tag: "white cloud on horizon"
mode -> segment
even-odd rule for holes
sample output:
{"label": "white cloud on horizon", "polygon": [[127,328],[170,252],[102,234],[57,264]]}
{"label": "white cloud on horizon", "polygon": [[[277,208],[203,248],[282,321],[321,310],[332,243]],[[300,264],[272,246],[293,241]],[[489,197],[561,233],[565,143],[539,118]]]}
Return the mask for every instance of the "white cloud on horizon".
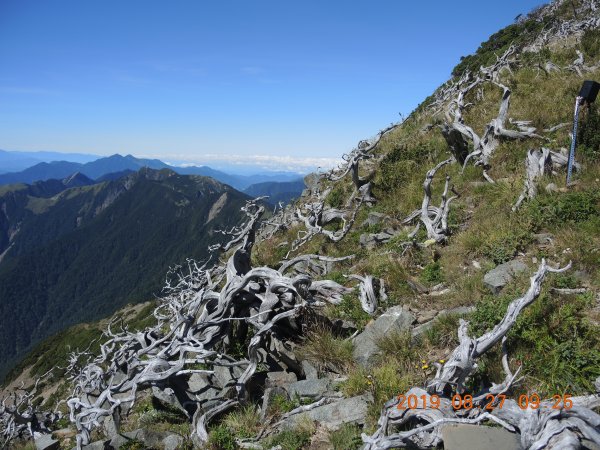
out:
{"label": "white cloud on horizon", "polygon": [[319,169],[328,170],[337,166],[343,161],[339,158],[299,157],[289,156],[267,155],[245,155],[223,154],[205,154],[192,157],[188,154],[171,154],[162,157],[159,155],[144,155],[143,157],[163,158],[179,161],[173,165],[183,167],[193,165],[210,165],[218,166],[222,164],[226,164],[238,166],[257,166],[255,168],[270,171],[287,171],[303,173],[308,173]]}

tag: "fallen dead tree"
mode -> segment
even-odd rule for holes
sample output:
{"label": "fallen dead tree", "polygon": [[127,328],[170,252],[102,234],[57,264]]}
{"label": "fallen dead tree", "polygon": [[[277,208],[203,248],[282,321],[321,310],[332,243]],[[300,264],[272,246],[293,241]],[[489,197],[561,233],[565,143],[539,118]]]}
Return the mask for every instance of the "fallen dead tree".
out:
{"label": "fallen dead tree", "polygon": [[[468,423],[473,424],[492,421],[510,431],[520,431],[522,447],[529,449],[574,449],[583,448],[584,439],[600,445],[600,416],[592,410],[600,406],[600,380],[596,381],[598,394],[571,398],[572,403],[553,410],[554,400],[543,401],[537,409],[523,409],[513,400],[506,399],[499,408],[497,396],[507,393],[517,380],[518,370],[515,374],[510,370],[505,345],[506,336],[522,311],[538,297],[546,274],[563,272],[569,268],[570,264],[561,269],[552,269],[543,259],[536,273],[531,277],[529,289],[524,295],[510,303],[504,317],[492,330],[477,338],[468,336],[468,322],[461,319],[458,331],[459,343],[444,364],[437,363],[436,376],[427,383],[426,389],[412,388],[405,396],[414,395],[420,400],[416,407],[398,409],[399,399],[393,399],[386,403],[382,411],[376,432],[370,436],[363,434],[364,450],[399,448],[432,448],[442,443],[442,426],[453,423]],[[453,394],[465,396],[467,392],[466,381],[477,370],[477,360],[499,342],[503,344],[503,367],[506,374],[505,380],[471,396],[469,404],[461,403],[458,408],[453,402]],[[486,409],[491,397],[493,404],[491,409]],[[397,431],[399,427],[406,431]]]}

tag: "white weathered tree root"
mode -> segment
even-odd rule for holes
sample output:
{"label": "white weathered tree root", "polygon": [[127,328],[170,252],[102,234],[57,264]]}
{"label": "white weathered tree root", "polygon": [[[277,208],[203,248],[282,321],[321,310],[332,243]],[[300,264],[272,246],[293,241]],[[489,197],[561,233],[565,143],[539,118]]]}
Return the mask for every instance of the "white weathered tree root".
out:
{"label": "white weathered tree root", "polygon": [[[508,430],[520,432],[523,449],[582,449],[584,438],[600,446],[600,416],[592,410],[600,406],[600,379],[596,381],[597,394],[572,398],[573,408],[564,405],[558,409],[553,409],[554,400],[543,401],[538,409],[523,409],[513,400],[506,399],[501,407],[495,407],[491,413],[477,407],[486,403],[488,394],[498,395],[507,392],[515,382],[519,371],[513,374],[509,367],[505,344],[507,334],[521,312],[539,296],[545,275],[550,272],[557,273],[567,270],[571,263],[561,269],[552,269],[543,259],[538,269],[531,278],[530,287],[524,296],[511,302],[503,319],[490,331],[475,339],[467,335],[468,322],[461,320],[458,332],[460,343],[443,365],[438,364],[435,378],[427,383],[427,391],[414,387],[405,395],[415,395],[423,407],[398,409],[399,399],[393,399],[386,403],[381,414],[376,432],[370,437],[363,434],[364,450],[412,447],[421,448],[433,448],[442,442],[441,430],[443,425],[454,423],[480,423],[484,421],[493,421]],[[486,391],[473,397],[473,408],[452,408],[451,393],[465,394],[465,381],[477,368],[477,359],[501,340],[503,345],[503,367],[506,373],[506,380],[498,385],[494,384]],[[405,426],[413,424],[409,430],[390,434],[392,427]],[[440,402],[439,408],[432,408],[431,395],[437,395]]]}

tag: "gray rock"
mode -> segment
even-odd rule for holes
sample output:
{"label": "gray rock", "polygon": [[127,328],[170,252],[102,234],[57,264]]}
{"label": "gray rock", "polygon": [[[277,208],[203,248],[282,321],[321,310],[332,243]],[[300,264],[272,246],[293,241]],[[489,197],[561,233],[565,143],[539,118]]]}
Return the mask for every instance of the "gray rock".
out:
{"label": "gray rock", "polygon": [[364,367],[368,366],[372,363],[375,356],[381,352],[376,343],[378,339],[392,332],[407,330],[415,320],[414,316],[400,306],[396,306],[389,309],[377,319],[366,326],[365,330],[354,338],[354,348],[353,355],[357,362]]}
{"label": "gray rock", "polygon": [[386,215],[382,213],[376,212],[370,212],[368,215],[367,219],[363,222],[361,226],[364,228],[381,223],[381,222],[390,218]]}
{"label": "gray rock", "polygon": [[275,387],[271,388],[266,388],[263,395],[263,400],[260,414],[261,420],[265,419],[270,407],[274,397],[278,395],[288,398],[287,392],[283,388],[279,387]]}
{"label": "gray rock", "polygon": [[59,449],[60,445],[58,440],[53,439],[51,434],[42,434],[35,432],[34,435],[34,439],[36,450],[55,450]]}
{"label": "gray rock", "polygon": [[[109,442],[107,441],[96,441],[84,446],[82,446],[82,449],[87,450],[103,450],[107,447],[106,442]],[[75,447],[71,450],[77,450],[77,447]],[[120,447],[114,447],[118,449]]]}
{"label": "gray rock", "polygon": [[210,375],[195,373],[190,376],[187,382],[187,386],[186,395],[193,401],[203,402],[212,399],[218,395],[220,391],[214,384]]}
{"label": "gray rock", "polygon": [[443,427],[442,432],[442,436],[445,450],[478,450],[483,449],[506,450],[521,450],[520,439],[519,435],[498,427],[491,427],[479,425],[451,424]]}
{"label": "gray rock", "polygon": [[173,389],[169,387],[161,388],[154,386],[152,388],[152,395],[161,403],[165,405],[179,410],[187,414],[186,410],[182,406]]}
{"label": "gray rock", "polygon": [[108,416],[107,415],[102,423],[102,425],[105,431],[106,436],[111,437],[118,435],[120,431],[120,417],[119,408],[115,408],[113,415]]}
{"label": "gray rock", "polygon": [[308,411],[290,417],[283,422],[282,428],[292,428],[307,418],[313,421],[317,421],[323,426],[331,430],[338,430],[343,424],[350,423],[364,424],[365,418],[367,414],[368,404],[372,401],[372,397],[368,395],[363,395],[345,399],[318,407]]}
{"label": "gray rock", "polygon": [[267,379],[265,385],[267,387],[280,387],[287,384],[296,382],[297,378],[296,374],[292,372],[279,371],[277,372],[269,372],[267,375]]}
{"label": "gray rock", "polygon": [[426,311],[421,311],[417,316],[417,322],[420,324],[428,322],[434,319],[438,313],[437,311],[433,310],[424,310]]}
{"label": "gray rock", "polygon": [[318,379],[314,380],[302,380],[288,385],[284,387],[291,397],[298,396],[302,398],[304,397],[308,397],[316,399],[320,398],[327,392],[329,383],[327,379]]}
{"label": "gray rock", "polygon": [[314,380],[318,379],[318,372],[316,368],[311,364],[307,361],[305,360],[301,362],[302,368],[306,379],[309,380]]}
{"label": "gray rock", "polygon": [[533,235],[533,237],[537,243],[537,244],[542,245],[547,245],[551,243],[553,239],[553,235],[549,233],[538,233]]}
{"label": "gray rock", "polygon": [[162,443],[164,447],[164,450],[175,450],[180,449],[183,443],[183,439],[181,436],[175,435],[170,435],[163,439]]}
{"label": "gray rock", "polygon": [[[123,433],[116,436],[109,443],[110,447],[117,449],[129,442],[133,440],[140,441],[150,448],[165,448],[167,444],[172,445],[174,441],[173,437],[177,438],[179,437],[166,432],[157,431],[143,428],[144,429],[138,429],[131,432]],[[177,445],[179,445],[182,441],[180,437]],[[176,447],[168,447],[171,448],[178,448]]]}
{"label": "gray rock", "polygon": [[233,385],[238,378],[243,374],[244,370],[239,366],[228,367],[226,366],[220,366],[216,365],[214,368],[214,381],[217,386],[222,388],[228,385]]}
{"label": "gray rock", "polygon": [[323,175],[324,174],[312,173],[304,177],[304,181],[306,188],[310,190],[313,193],[317,191],[319,187],[319,183],[321,179]]}
{"label": "gray rock", "polygon": [[503,287],[511,281],[516,274],[527,271],[527,266],[522,262],[518,260],[514,260],[500,265],[485,274],[484,281],[485,286],[492,291],[495,295],[499,294]]}
{"label": "gray rock", "polygon": [[388,228],[379,233],[373,234],[362,234],[359,239],[360,245],[370,249],[381,243],[385,243],[391,240],[398,232],[392,229]]}
{"label": "gray rock", "polygon": [[559,192],[559,190],[556,184],[554,183],[550,183],[545,186],[545,188],[546,192],[550,193],[555,192]]}

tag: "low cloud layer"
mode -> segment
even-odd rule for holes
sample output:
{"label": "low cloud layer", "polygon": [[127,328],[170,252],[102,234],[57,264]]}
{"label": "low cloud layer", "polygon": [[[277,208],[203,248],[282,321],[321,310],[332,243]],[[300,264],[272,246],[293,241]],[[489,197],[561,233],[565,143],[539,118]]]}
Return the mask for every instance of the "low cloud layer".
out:
{"label": "low cloud layer", "polygon": [[191,157],[188,155],[169,155],[166,159],[176,160],[172,163],[179,166],[192,165],[206,165],[216,167],[225,165],[244,166],[255,166],[260,169],[274,171],[290,171],[302,173],[307,173],[315,171],[319,168],[323,170],[328,170],[340,164],[342,160],[337,158],[300,157],[286,156],[264,155],[239,155],[217,154],[206,154],[195,157]]}

